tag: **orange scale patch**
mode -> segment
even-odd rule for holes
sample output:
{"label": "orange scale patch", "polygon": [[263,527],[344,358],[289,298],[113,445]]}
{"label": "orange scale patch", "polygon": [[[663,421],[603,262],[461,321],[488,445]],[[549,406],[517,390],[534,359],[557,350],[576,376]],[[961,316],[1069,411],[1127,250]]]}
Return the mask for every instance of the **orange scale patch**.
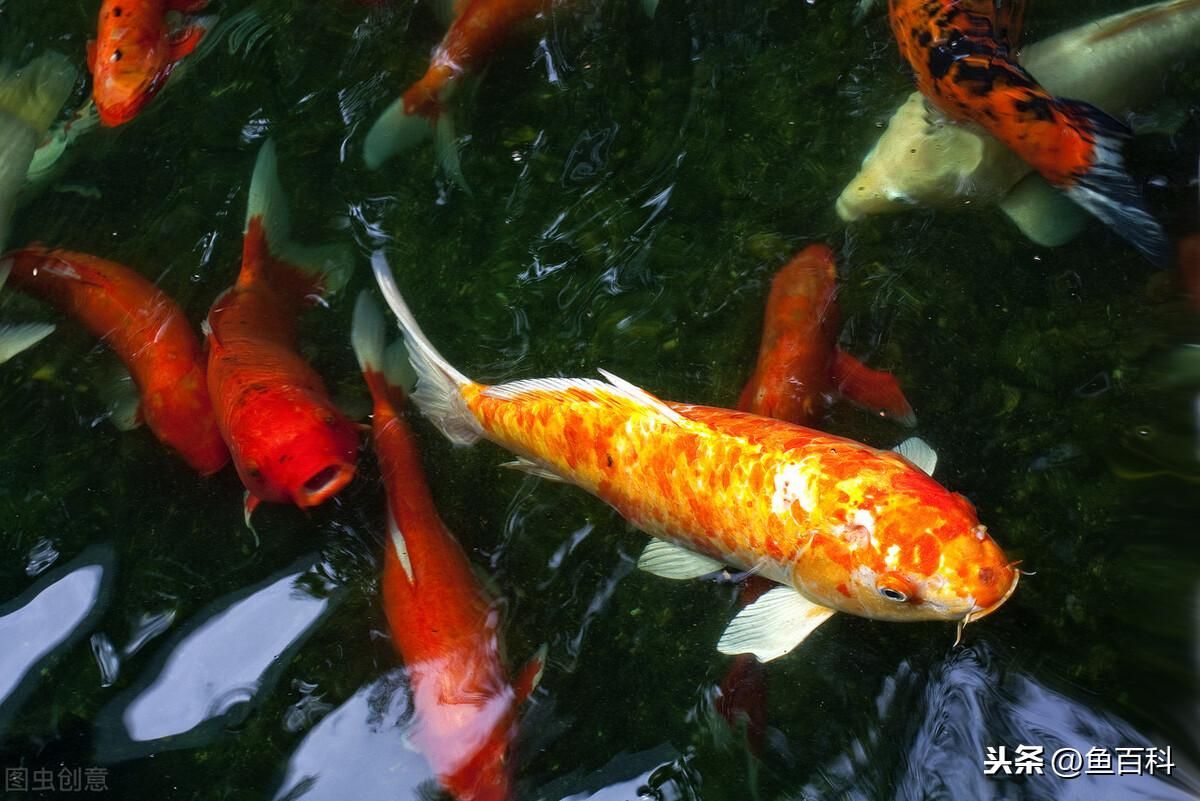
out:
{"label": "orange scale patch", "polygon": [[936,537],[931,535],[924,535],[918,539],[916,544],[912,550],[914,568],[922,574],[928,576],[933,574],[938,569],[941,553],[941,547]]}

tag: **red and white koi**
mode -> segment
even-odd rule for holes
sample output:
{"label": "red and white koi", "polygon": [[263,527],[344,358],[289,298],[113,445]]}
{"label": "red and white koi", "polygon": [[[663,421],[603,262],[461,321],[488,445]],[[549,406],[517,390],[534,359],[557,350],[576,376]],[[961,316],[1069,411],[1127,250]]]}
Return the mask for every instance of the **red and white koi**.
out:
{"label": "red and white koi", "polygon": [[415,711],[412,740],[431,765],[443,786],[459,801],[506,801],[512,797],[512,764],[508,755],[517,730],[517,711],[539,681],[546,656],[543,648],[511,683],[500,655],[497,611],[473,573],[467,555],[440,518],[425,480],[415,439],[400,415],[406,403],[402,387],[412,377],[403,347],[384,349],[385,325],[377,307],[364,292],[356,304],[353,327],[353,345],[374,403],[373,438],[388,499],[388,546],[385,550],[382,589],[384,607],[396,650],[408,669]]}

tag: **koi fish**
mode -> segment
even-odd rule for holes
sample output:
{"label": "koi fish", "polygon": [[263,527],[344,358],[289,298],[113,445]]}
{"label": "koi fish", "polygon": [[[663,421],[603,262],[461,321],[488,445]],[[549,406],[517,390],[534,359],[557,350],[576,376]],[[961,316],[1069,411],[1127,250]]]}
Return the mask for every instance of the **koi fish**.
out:
{"label": "koi fish", "polygon": [[47,52],[21,68],[14,70],[0,66],[0,253],[6,247],[10,220],[15,208],[17,195],[21,189],[38,146],[73,89],[77,70],[59,53]]}
{"label": "koi fish", "polygon": [[200,342],[179,305],[147,279],[128,267],[87,254],[35,246],[9,253],[4,260],[11,268],[12,285],[49,303],[75,319],[114,350],[129,371],[140,397],[138,416],[161,442],[178,453],[186,462],[203,475],[213,474],[229,461],[229,453],[218,430],[206,382],[204,356]]}
{"label": "koi fish", "polygon": [[315,506],[335,495],[354,475],[358,438],[355,426],[340,413],[329,398],[321,378],[296,351],[296,319],[304,305],[338,289],[346,281],[351,255],[342,247],[303,248],[290,242],[287,202],[279,181],[274,143],[268,141],[259,152],[250,189],[241,270],[236,283],[216,300],[206,320],[209,348],[207,379],[220,430],[247,491],[246,518],[260,502],[292,502],[303,508]]}
{"label": "koi fish", "polygon": [[[447,108],[447,103],[462,78],[478,71],[511,36],[516,26],[550,10],[551,0],[444,0],[440,5],[441,15],[451,19],[448,30],[434,52],[426,72],[383,112],[368,133],[364,143],[364,160],[369,169],[376,169],[393,156],[415,145],[433,134],[439,162],[448,177],[461,187],[467,187],[455,146],[453,118]],[[658,0],[643,0],[643,7],[648,16],[654,16]]]}
{"label": "koi fish", "polygon": [[[892,117],[882,135],[864,159],[859,173],[846,185],[836,203],[837,214],[848,223],[873,214],[898,213],[919,206],[956,210],[996,204],[1032,241],[1045,246],[1063,245],[1079,233],[1086,221],[1086,212],[1052,187],[1013,151],[979,127],[956,124],[931,105],[920,92],[914,92]],[[1092,103],[1114,116],[1121,116],[1160,92],[1164,72],[1200,51],[1200,0],[1167,0],[1088,22],[1022,48],[1018,60],[1052,95],[1077,98]]]}
{"label": "koi fish", "polygon": [[401,296],[381,253],[372,259],[376,279],[399,323],[418,379],[413,401],[452,442],[466,445],[485,437],[517,455],[515,467],[577,485],[613,506],[626,520],[654,538],[638,562],[650,573],[673,578],[693,578],[729,567],[754,571],[779,585],[735,616],[716,647],[723,653],[753,653],[765,661],[789,652],[836,611],[890,621],[945,620],[964,626],[993,612],[1011,596],[1020,577],[964,498],[948,491],[902,456],[782,421],[729,410],[665,401],[603,370],[604,380],[561,378],[536,379],[489,386],[471,381],[434,350]]}
{"label": "koi fish", "polygon": [[413,740],[433,768],[443,786],[459,801],[503,800],[511,798],[512,770],[507,757],[516,734],[516,711],[534,690],[544,668],[544,646],[511,683],[501,659],[497,627],[499,616],[473,572],[463,549],[441,520],[426,484],[415,439],[400,415],[406,403],[402,386],[411,380],[404,347],[384,348],[385,325],[377,306],[363,292],[355,308],[352,335],[354,349],[373,400],[373,438],[388,499],[388,526],[390,546],[385,549],[382,590],[385,611],[397,653],[408,668],[416,716]]}
{"label": "koi fish", "polygon": [[955,121],[976,123],[1022,158],[1047,181],[1112,228],[1149,259],[1160,264],[1166,261],[1166,235],[1146,208],[1135,183],[1125,170],[1121,148],[1131,134],[1127,127],[1091,104],[1052,96],[1011,54],[1022,24],[1024,0],[889,0],[889,18],[902,55],[914,70],[919,90],[932,104]]}
{"label": "koi fish", "polygon": [[836,346],[840,326],[836,295],[836,266],[834,254],[827,246],[816,244],[806,248],[775,275],[767,302],[761,346],[755,372],[744,388],[737,409],[802,425],[812,425],[818,418],[820,410],[837,391],[855,403],[909,426],[915,425],[916,417],[893,376],[869,368]]}
{"label": "koi fish", "polygon": [[170,12],[185,14],[200,11],[207,5],[207,0],[103,0],[100,10],[97,38],[87,44],[87,65],[93,77],[93,97],[99,110],[100,119],[103,126],[114,127],[131,121],[163,87],[178,63],[196,48],[207,31],[209,21],[194,18],[181,27],[173,27]]}

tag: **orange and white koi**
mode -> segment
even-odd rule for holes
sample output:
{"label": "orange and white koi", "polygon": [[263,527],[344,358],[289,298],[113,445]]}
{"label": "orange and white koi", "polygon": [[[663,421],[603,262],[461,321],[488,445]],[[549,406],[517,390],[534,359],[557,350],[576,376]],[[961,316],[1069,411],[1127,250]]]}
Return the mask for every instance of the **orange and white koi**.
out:
{"label": "orange and white koi", "polygon": [[111,347],[129,370],[140,396],[139,416],[156,436],[204,476],[215,472],[227,463],[230,455],[218,431],[205,376],[205,359],[200,340],[177,303],[154,284],[129,267],[82,253],[35,246],[9,253],[4,260],[5,268],[11,267],[10,282],[19,289],[48,302],[75,319]]}
{"label": "orange and white koi", "polygon": [[804,249],[775,275],[767,302],[761,344],[755,371],[743,390],[737,409],[802,425],[814,425],[822,408],[838,391],[851,402],[912,427],[916,422],[915,415],[893,375],[870,369],[836,345],[840,324],[836,295],[836,264],[833,252],[826,245],[814,244]]}
{"label": "orange and white koi", "polygon": [[411,739],[431,765],[443,786],[459,801],[506,801],[512,797],[512,765],[508,755],[517,730],[517,711],[539,681],[546,656],[543,648],[511,683],[500,655],[497,611],[473,573],[467,555],[440,518],[426,483],[415,439],[400,415],[406,404],[402,387],[410,373],[403,347],[384,349],[385,325],[378,308],[364,292],[356,305],[353,326],[353,345],[373,400],[373,437],[388,501],[389,544],[385,551],[382,587],[384,607],[396,651],[407,667],[416,715]]}
{"label": "orange and white koi", "polygon": [[182,27],[173,27],[170,15],[174,13],[192,13],[203,10],[208,0],[102,0],[96,39],[88,42],[87,63],[93,77],[93,96],[103,125],[113,127],[131,121],[162,88],[178,63],[195,49],[206,33],[208,21],[194,18]]}
{"label": "orange and white koi", "polygon": [[779,585],[736,616],[717,645],[725,653],[751,652],[766,660],[788,652],[836,611],[890,621],[945,620],[964,625],[988,615],[1010,598],[1020,575],[979,522],[974,507],[962,496],[951,493],[902,456],[785,422],[734,411],[665,401],[605,371],[602,380],[561,378],[526,380],[490,386],[474,382],[450,365],[428,342],[399,292],[381,253],[373,259],[376,279],[400,324],[418,379],[413,398],[426,416],[452,441],[466,445],[485,437],[516,454],[521,468],[575,484],[609,503],[628,521],[655,538],[638,561],[643,570],[674,578],[697,577],[728,566],[756,572]]}
{"label": "orange and white koi", "polygon": [[305,509],[329,500],[354,476],[358,442],[357,430],[331,402],[320,376],[297,352],[296,320],[303,307],[342,286],[351,258],[343,247],[303,248],[290,242],[287,203],[279,182],[274,144],[268,141],[259,153],[250,189],[241,268],[236,284],[217,298],[205,322],[209,346],[207,380],[220,428],[247,491],[247,516],[262,501],[282,503],[291,502]]}
{"label": "orange and white koi", "polygon": [[902,55],[916,73],[918,88],[934,106],[956,121],[975,123],[1010,148],[1043,177],[1104,222],[1155,263],[1166,263],[1167,243],[1162,228],[1145,207],[1140,191],[1125,169],[1121,149],[1130,132],[1127,127],[1091,104],[1052,96],[1013,58],[1023,19],[1025,0],[888,0],[891,26]]}

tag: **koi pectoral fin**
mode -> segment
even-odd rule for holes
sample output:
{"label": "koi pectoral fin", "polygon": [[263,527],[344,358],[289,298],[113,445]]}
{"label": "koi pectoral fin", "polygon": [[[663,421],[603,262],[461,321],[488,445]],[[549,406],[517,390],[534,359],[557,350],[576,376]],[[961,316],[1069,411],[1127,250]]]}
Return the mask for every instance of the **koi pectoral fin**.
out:
{"label": "koi pectoral fin", "polygon": [[55,325],[46,323],[29,323],[8,325],[0,324],[0,364],[38,343],[55,330]]}
{"label": "koi pectoral fin", "polygon": [[168,58],[170,62],[178,62],[192,53],[201,42],[211,26],[212,20],[205,18],[191,20],[191,23],[172,34],[169,41],[170,53]]}
{"label": "koi pectoral fin", "polygon": [[513,682],[513,688],[517,705],[523,704],[530,697],[540,683],[544,672],[547,656],[547,644],[542,644],[538,650],[529,660],[520,671]]}
{"label": "koi pectoral fin", "polygon": [[938,456],[935,450],[919,437],[910,437],[891,449],[902,456],[928,475],[932,476],[936,468]]}
{"label": "koi pectoral fin", "polygon": [[566,479],[546,468],[531,461],[521,458],[512,461],[501,463],[500,467],[526,473],[546,480],[565,483]]}
{"label": "koi pectoral fin", "polygon": [[681,580],[691,579],[721,571],[726,567],[723,563],[704,555],[699,554],[669,542],[658,539],[652,539],[639,558],[637,564],[638,568],[654,575],[664,578]]}
{"label": "koi pectoral fin", "polygon": [[765,662],[787,654],[801,643],[822,623],[834,614],[834,610],[811,602],[791,587],[779,586],[765,594],[734,617],[717,643],[717,651],[731,655],[750,653]]}

